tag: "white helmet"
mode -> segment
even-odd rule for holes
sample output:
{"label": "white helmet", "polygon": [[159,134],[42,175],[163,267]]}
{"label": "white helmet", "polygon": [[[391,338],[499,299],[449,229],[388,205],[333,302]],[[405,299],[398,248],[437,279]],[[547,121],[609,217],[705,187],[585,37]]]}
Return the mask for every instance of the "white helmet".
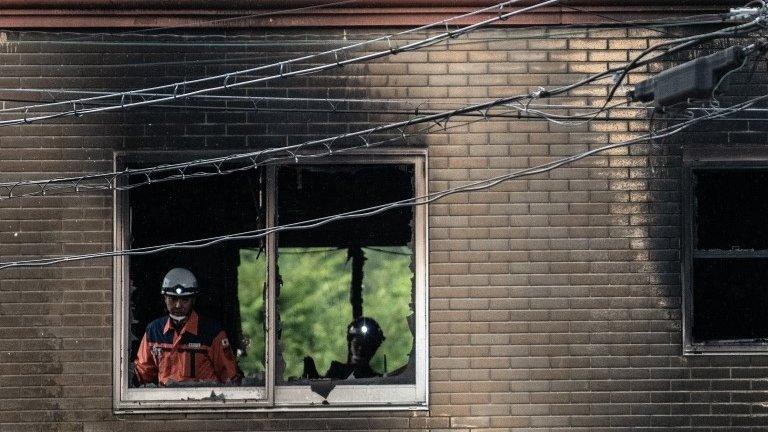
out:
{"label": "white helmet", "polygon": [[184,268],[179,268],[178,267],[170,270],[164,277],[161,290],[161,294],[180,297],[185,297],[197,295],[199,291],[197,279],[192,272]]}

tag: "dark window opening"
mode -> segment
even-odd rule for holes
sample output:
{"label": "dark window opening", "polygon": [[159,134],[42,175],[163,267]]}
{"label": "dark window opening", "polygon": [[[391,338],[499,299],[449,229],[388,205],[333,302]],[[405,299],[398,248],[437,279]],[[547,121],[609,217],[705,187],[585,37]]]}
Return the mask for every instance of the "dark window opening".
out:
{"label": "dark window opening", "polygon": [[[194,307],[198,314],[218,321],[226,332],[233,351],[237,356],[238,365],[244,374],[243,385],[264,385],[264,305],[263,301],[265,264],[262,239],[224,242],[203,248],[191,249],[176,249],[145,256],[138,255],[129,257],[130,293],[130,360],[135,359],[140,342],[148,323],[157,318],[168,315],[160,292],[163,276],[173,267],[183,267],[192,270],[202,288]],[[218,236],[264,228],[263,171],[251,169],[247,171],[178,181],[161,182],[128,191],[130,238],[126,246],[132,249]],[[132,181],[141,182],[147,178],[137,175]],[[188,170],[186,174],[201,172]]]}
{"label": "dark window opening", "polygon": [[690,316],[692,342],[702,344],[745,344],[768,341],[768,316],[765,312],[768,306],[768,229],[765,219],[768,214],[768,169],[699,169],[693,171],[693,196],[692,231],[693,241],[690,268],[690,292],[692,296]]}
{"label": "dark window opening", "polygon": [[707,170],[697,172],[695,178],[696,195],[696,248],[701,250],[714,249],[718,250],[747,249],[763,250],[768,249],[768,226],[765,222],[768,214],[768,170]]}
{"label": "dark window opening", "polygon": [[694,266],[694,281],[695,293],[693,306],[694,316],[693,330],[697,341],[724,340],[757,339],[768,339],[768,273],[768,259],[708,259],[704,260],[696,260]]}
{"label": "dark window opening", "polygon": [[[354,380],[387,384],[415,382],[413,305],[414,287],[413,233],[414,215],[412,207],[402,207],[369,217],[332,222],[317,228],[281,233],[278,237],[278,346],[277,379],[284,383],[300,384],[319,379]],[[278,169],[277,219],[279,226],[414,197],[414,166],[407,164],[358,164],[354,165],[317,165],[285,166]],[[381,329],[384,341],[378,340],[376,325]],[[370,332],[363,337],[361,332]]]}

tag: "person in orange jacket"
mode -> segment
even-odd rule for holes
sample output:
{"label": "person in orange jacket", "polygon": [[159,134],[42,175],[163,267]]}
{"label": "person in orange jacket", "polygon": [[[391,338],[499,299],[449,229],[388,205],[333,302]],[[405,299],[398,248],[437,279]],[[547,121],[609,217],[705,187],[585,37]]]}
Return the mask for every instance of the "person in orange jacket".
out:
{"label": "person in orange jacket", "polygon": [[134,384],[138,385],[157,382],[159,386],[167,386],[176,383],[196,383],[213,385],[226,384],[239,384],[242,378],[242,373],[238,367],[225,331],[218,322],[199,316],[194,310],[196,296],[199,292],[198,283],[193,273],[183,268],[174,268],[165,275],[161,290],[169,315],[154,320],[147,327],[138,351],[134,372],[135,377]]}

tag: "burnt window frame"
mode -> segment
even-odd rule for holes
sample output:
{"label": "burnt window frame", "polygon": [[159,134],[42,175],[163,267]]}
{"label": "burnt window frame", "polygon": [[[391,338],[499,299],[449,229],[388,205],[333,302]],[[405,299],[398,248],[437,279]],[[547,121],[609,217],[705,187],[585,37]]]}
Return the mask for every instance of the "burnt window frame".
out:
{"label": "burnt window frame", "polygon": [[[265,351],[265,387],[217,387],[154,389],[131,389],[127,381],[128,353],[129,288],[128,257],[114,257],[113,262],[113,412],[118,413],[149,413],[229,411],[296,411],[403,410],[422,410],[428,408],[428,299],[427,206],[414,206],[413,223],[414,315],[415,319],[414,350],[415,383],[411,384],[338,384],[326,401],[308,386],[280,385],[275,374],[276,342],[275,328],[277,283],[276,279],[277,235],[273,233],[266,237],[267,274]],[[292,161],[280,165],[411,164],[414,169],[413,180],[415,196],[427,194],[427,149],[409,149],[391,148],[365,151],[351,151],[345,154],[307,160]],[[153,164],[171,163],[223,155],[228,153],[206,151],[188,152],[147,151],[143,152],[114,152],[114,170],[121,170],[128,162],[139,160]],[[124,249],[130,236],[129,229],[128,193],[114,191],[114,244],[116,250]],[[266,228],[274,227],[276,215],[277,167],[266,166]],[[210,400],[211,392],[223,396],[223,400]]]}
{"label": "burnt window frame", "polygon": [[755,170],[768,171],[768,149],[750,148],[705,148],[684,148],[682,179],[682,206],[683,226],[681,242],[682,255],[681,266],[682,298],[682,329],[683,355],[763,355],[768,353],[768,339],[737,339],[701,341],[695,341],[693,332],[694,318],[694,259],[751,258],[766,258],[766,250],[743,249],[724,251],[696,250],[696,226],[696,173],[702,171],[736,171]]}

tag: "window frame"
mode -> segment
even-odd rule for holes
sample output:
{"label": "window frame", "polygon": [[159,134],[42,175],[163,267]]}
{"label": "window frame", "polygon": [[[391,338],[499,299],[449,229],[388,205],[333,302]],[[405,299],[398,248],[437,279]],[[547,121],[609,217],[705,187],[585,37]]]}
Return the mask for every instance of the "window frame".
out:
{"label": "window frame", "polygon": [[[310,385],[277,385],[275,371],[276,337],[276,260],[277,234],[271,233],[266,237],[267,279],[268,283],[265,307],[265,321],[267,328],[265,334],[265,387],[223,387],[128,389],[127,368],[131,359],[127,359],[128,333],[125,329],[128,324],[130,303],[129,292],[128,257],[113,257],[113,412],[118,413],[146,413],[230,411],[234,412],[257,411],[404,410],[422,410],[428,408],[428,300],[427,205],[414,206],[413,219],[413,237],[415,316],[414,352],[415,382],[411,384],[337,385],[324,404],[323,398],[311,391]],[[308,160],[291,161],[279,165],[362,164],[412,164],[414,168],[414,196],[426,195],[428,186],[426,149],[388,148],[362,151],[350,151],[344,154]],[[138,160],[152,164],[170,163],[229,154],[221,152],[203,151],[178,152],[160,151],[126,152],[114,152],[113,163],[116,171],[122,170],[127,163]],[[116,190],[113,194],[114,245],[116,250],[125,250],[130,234],[129,194]],[[266,165],[266,228],[274,227],[276,215],[277,167]],[[211,400],[212,391],[218,396],[223,396],[222,400]]]}
{"label": "window frame", "polygon": [[[681,243],[682,254],[681,265],[682,300],[682,328],[683,356],[708,355],[765,355],[768,351],[768,342],[740,340],[725,340],[701,342],[695,342],[693,338],[693,302],[694,298],[693,275],[694,258],[697,258],[695,246],[696,232],[695,172],[709,170],[716,171],[733,170],[768,169],[768,149],[750,148],[739,148],[739,157],[734,157],[733,149],[697,148],[699,149],[684,148],[682,178],[682,204],[683,225]],[[709,258],[742,256],[748,259],[749,252],[740,252],[706,253]]]}

